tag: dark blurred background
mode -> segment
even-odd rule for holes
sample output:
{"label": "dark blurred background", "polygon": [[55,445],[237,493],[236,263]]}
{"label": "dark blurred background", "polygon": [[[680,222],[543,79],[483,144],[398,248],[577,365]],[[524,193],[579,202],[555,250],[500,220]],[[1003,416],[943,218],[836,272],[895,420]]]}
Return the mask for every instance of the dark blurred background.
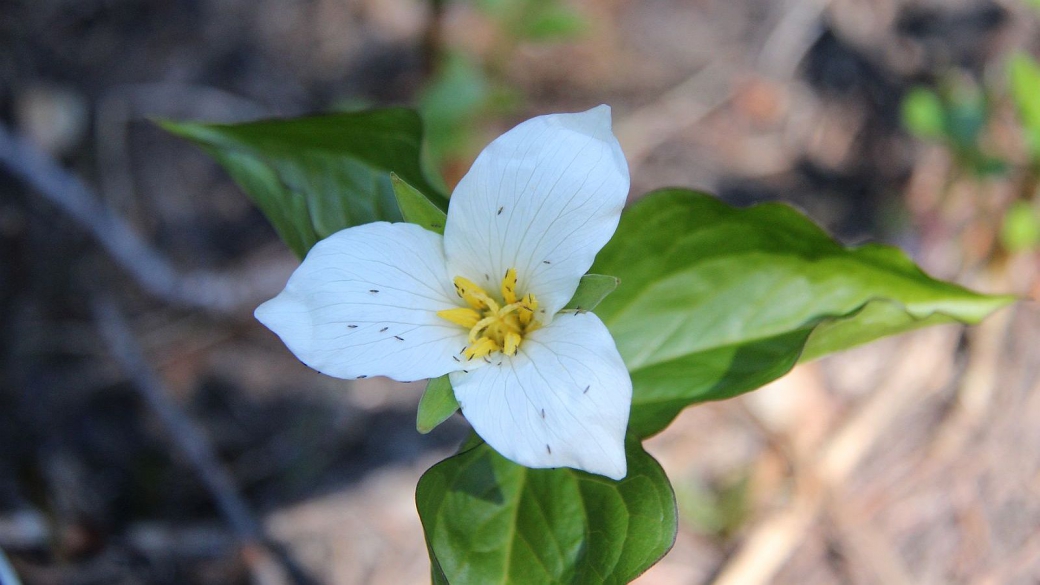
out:
{"label": "dark blurred background", "polygon": [[1006,69],[1013,53],[1038,55],[1040,8],[1022,0],[0,0],[0,546],[24,584],[191,583],[420,583],[428,580],[428,563],[412,496],[420,473],[452,450],[467,430],[459,418],[423,437],[413,427],[421,385],[374,380],[347,384],[305,369],[251,314],[257,303],[277,293],[296,263],[261,215],[213,161],[156,127],[152,119],[234,121],[387,105],[414,105],[424,115],[431,161],[453,185],[487,141],[527,116],[609,104],[633,174],[633,198],[660,186],[704,188],[737,205],[777,199],[795,204],[847,243],[881,241],[901,245],[929,272],[987,292],[1015,292],[1027,299],[970,331],[950,326],[889,340],[801,367],[760,393],[690,410],[649,446],[676,484],[682,527],[675,550],[639,583],[1040,583],[1040,432],[1038,262],[1037,166],[1023,122]]}

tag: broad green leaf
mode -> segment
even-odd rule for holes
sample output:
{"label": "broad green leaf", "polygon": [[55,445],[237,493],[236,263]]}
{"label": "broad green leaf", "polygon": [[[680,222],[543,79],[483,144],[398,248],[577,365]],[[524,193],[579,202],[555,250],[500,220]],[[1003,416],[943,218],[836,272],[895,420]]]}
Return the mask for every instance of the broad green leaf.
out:
{"label": "broad green leaf", "polygon": [[905,307],[897,302],[886,300],[873,300],[866,303],[860,310],[845,317],[825,320],[813,329],[799,358],[800,362],[807,362],[822,356],[873,341],[880,338],[898,334],[933,325],[948,324],[957,320],[943,313],[935,313],[928,316],[918,318],[908,314]]}
{"label": "broad green leaf", "polygon": [[597,307],[599,303],[617,288],[619,281],[617,277],[590,273],[582,276],[577,289],[571,299],[563,309],[567,310],[590,311]]}
{"label": "broad green leaf", "polygon": [[443,234],[446,220],[446,213],[435,204],[425,195],[400,178],[396,173],[391,173],[391,180],[398,206],[405,221],[416,224],[439,234]]}
{"label": "broad green leaf", "polygon": [[194,142],[217,160],[256,203],[272,223],[285,242],[301,257],[319,240],[347,227],[380,220],[399,220],[400,216],[389,177],[391,170],[424,193],[438,206],[446,208],[447,197],[424,174],[420,160],[422,129],[418,115],[409,109],[391,108],[281,120],[267,120],[237,124],[209,124],[167,121],[159,123],[167,131]]}
{"label": "broad green leaf", "polygon": [[1012,96],[1014,100],[1030,143],[1034,158],[1040,159],[1040,64],[1027,54],[1019,53],[1011,58],[1009,66],[1010,87]]}
{"label": "broad green leaf", "polygon": [[437,464],[424,474],[417,487],[416,502],[426,535],[434,582],[456,585],[533,584],[549,583],[620,584],[629,582],[662,557],[673,544],[677,527],[676,506],[670,483],[658,463],[644,451],[636,438],[627,440],[628,475],[621,482],[570,469],[531,469],[512,463],[483,443]]}
{"label": "broad green leaf", "polygon": [[444,375],[437,378],[429,380],[418,407],[417,416],[417,430],[423,434],[428,433],[452,416],[459,409],[448,375]]}
{"label": "broad green leaf", "polygon": [[601,251],[592,270],[618,276],[623,284],[600,304],[596,312],[608,326],[631,373],[634,387],[630,430],[643,438],[662,429],[681,409],[694,403],[730,397],[756,388],[786,373],[799,359],[812,334],[807,357],[815,357],[909,329],[941,322],[976,322],[1014,299],[982,295],[928,277],[897,249],[874,244],[852,249],[843,247],[797,211],[782,204],[764,204],[745,209],[731,207],[706,194],[676,189],[651,193],[624,214],[614,239]]}

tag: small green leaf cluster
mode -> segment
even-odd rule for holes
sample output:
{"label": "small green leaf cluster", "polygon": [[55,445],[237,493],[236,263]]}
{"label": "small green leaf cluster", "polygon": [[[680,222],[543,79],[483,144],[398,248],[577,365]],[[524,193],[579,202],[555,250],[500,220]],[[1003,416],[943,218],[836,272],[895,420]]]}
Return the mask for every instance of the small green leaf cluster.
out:
{"label": "small green leaf cluster", "polygon": [[[614,239],[603,249],[565,310],[595,312],[610,329],[633,380],[633,400],[626,444],[628,475],[619,482],[573,469],[528,469],[507,460],[473,435],[455,455],[431,467],[419,482],[416,495],[436,583],[628,583],[669,551],[678,527],[675,492],[660,465],[643,450],[641,440],[661,431],[687,406],[749,392],[783,375],[798,363],[889,335],[937,323],[974,323],[1014,299],[982,295],[927,276],[897,249],[881,246],[843,247],[795,209],[776,203],[736,209],[707,194],[683,189],[667,189],[648,194],[623,214]],[[302,257],[318,240],[344,228],[378,220],[407,221],[443,233],[447,203],[440,181],[427,175],[421,164],[422,127],[416,114],[400,108],[231,125],[165,122],[162,127],[195,143],[217,160],[266,215],[286,244]],[[459,409],[447,376],[430,381],[418,409],[417,429],[427,433]],[[703,517],[710,530],[727,531],[741,512],[737,504],[732,511]]]}
{"label": "small green leaf cluster", "polygon": [[950,78],[938,90],[923,86],[918,86],[910,90],[904,99],[902,109],[903,121],[906,128],[919,137],[943,143],[954,153],[959,166],[980,177],[1003,174],[1007,171],[1008,165],[1004,160],[987,152],[982,142],[983,134],[992,115],[992,105],[990,99],[977,85],[963,78]]}
{"label": "small green leaf cluster", "polygon": [[[982,86],[964,77],[949,77],[936,89],[920,86],[909,91],[903,100],[902,115],[904,126],[918,137],[943,144],[953,153],[957,169],[966,171],[976,178],[997,177],[1019,181],[1021,185],[1017,198],[1005,211],[999,233],[1002,248],[1013,253],[1034,250],[1040,247],[1040,198],[1037,194],[1040,174],[1040,64],[1028,54],[1020,52],[1010,56],[1004,69],[1006,75],[992,87]],[[1001,104],[1009,105],[1024,148],[1025,167],[1016,171],[1015,166],[1004,157],[992,154],[986,146],[985,134],[990,125],[1000,118],[998,111]]]}

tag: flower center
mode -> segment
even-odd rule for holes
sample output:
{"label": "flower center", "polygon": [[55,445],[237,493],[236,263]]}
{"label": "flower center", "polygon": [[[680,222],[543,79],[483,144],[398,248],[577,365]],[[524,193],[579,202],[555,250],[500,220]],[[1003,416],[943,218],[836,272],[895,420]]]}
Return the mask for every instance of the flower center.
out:
{"label": "flower center", "polygon": [[454,279],[455,291],[470,306],[438,311],[438,316],[469,330],[468,345],[462,353],[466,359],[482,358],[499,351],[511,357],[516,354],[525,334],[532,332],[541,325],[534,318],[538,303],[534,295],[529,293],[520,299],[516,294],[517,277],[515,269],[511,268],[506,272],[501,285],[501,296],[504,301],[501,305],[479,286],[464,277],[458,276]]}

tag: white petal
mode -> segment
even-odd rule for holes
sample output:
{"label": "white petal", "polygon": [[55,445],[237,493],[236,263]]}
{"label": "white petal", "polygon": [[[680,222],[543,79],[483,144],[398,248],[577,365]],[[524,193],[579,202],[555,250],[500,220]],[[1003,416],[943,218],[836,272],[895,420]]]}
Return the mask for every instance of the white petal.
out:
{"label": "white petal", "polygon": [[441,236],[411,224],[378,222],[342,230],[317,243],[291,277],[282,293],[255,309],[255,317],[277,334],[301,361],[326,375],[349,379],[382,375],[404,382],[435,377],[460,368],[454,358],[466,344],[466,331],[436,316],[437,311],[458,306],[446,269]]}
{"label": "white petal", "polygon": [[610,129],[610,107],[602,105],[582,113],[546,115],[523,122],[494,141],[478,157],[470,171],[463,177],[451,197],[444,238],[450,272],[496,290],[507,269],[517,268],[519,294],[534,293],[545,312],[540,320],[545,323],[570,300],[582,275],[590,268],[596,255],[614,233],[629,190],[629,169],[616,139]]}
{"label": "white petal", "polygon": [[450,378],[462,411],[477,433],[502,455],[522,465],[535,468],[570,467],[619,479],[626,475],[624,441],[632,395],[631,379],[608,331],[598,317],[590,313],[578,314],[560,313],[551,324],[528,335],[522,343],[518,354],[469,373],[455,372]]}

